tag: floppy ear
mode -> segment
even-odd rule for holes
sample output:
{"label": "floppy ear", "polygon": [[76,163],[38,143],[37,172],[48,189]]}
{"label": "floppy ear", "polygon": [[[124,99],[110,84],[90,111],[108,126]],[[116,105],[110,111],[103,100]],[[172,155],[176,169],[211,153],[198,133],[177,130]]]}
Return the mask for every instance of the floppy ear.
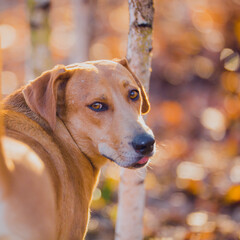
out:
{"label": "floppy ear", "polygon": [[142,106],[142,110],[141,108],[142,114],[144,114],[148,113],[150,109],[150,105],[148,97],[146,92],[145,89],[142,84],[138,78],[132,71],[129,66],[128,62],[126,58],[122,58],[124,59],[113,59],[113,61],[114,61],[121,64],[123,66],[131,73],[137,84],[140,89],[143,101]]}
{"label": "floppy ear", "polygon": [[57,65],[51,70],[45,72],[27,85],[26,85],[22,91],[26,102],[32,111],[36,113],[46,120],[50,126],[53,131],[55,128],[56,122],[57,100],[57,92],[59,84],[65,81],[69,78],[68,73],[64,65]]}

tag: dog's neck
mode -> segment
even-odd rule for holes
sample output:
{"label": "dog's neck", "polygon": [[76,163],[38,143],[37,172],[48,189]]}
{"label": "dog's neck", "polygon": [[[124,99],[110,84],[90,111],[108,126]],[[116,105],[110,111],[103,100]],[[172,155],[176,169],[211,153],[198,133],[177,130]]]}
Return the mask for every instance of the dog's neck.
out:
{"label": "dog's neck", "polygon": [[101,166],[94,164],[93,163],[92,159],[81,150],[71,133],[64,122],[59,118],[57,118],[56,124],[56,128],[54,132],[54,134],[61,144],[63,142],[66,147],[66,151],[69,151],[69,154],[71,154],[76,162],[74,163],[77,165],[82,165],[82,162],[78,162],[81,160],[78,158],[84,159],[84,165],[87,166],[88,164],[88,168],[91,169],[91,173],[88,173],[94,176],[98,174]]}

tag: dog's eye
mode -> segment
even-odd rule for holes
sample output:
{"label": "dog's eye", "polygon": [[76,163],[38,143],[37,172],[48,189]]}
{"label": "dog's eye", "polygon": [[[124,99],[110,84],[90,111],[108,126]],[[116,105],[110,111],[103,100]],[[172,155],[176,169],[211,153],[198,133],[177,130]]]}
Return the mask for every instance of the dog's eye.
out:
{"label": "dog's eye", "polygon": [[98,102],[95,102],[90,105],[88,107],[92,110],[97,112],[104,111],[108,110],[108,106],[106,104]]}
{"label": "dog's eye", "polygon": [[139,98],[139,92],[136,90],[133,90],[129,91],[129,98],[134,101],[137,101]]}

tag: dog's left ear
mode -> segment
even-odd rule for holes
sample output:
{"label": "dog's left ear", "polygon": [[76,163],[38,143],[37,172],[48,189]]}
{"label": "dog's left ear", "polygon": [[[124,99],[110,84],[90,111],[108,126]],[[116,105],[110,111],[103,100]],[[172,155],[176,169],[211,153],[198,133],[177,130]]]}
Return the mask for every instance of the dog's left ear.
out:
{"label": "dog's left ear", "polygon": [[148,113],[150,109],[150,105],[148,97],[146,92],[145,89],[142,84],[138,78],[132,71],[129,66],[128,62],[126,58],[120,59],[115,58],[115,59],[112,60],[120,64],[126,68],[131,74],[135,80],[137,84],[140,89],[143,101],[142,106],[142,110],[141,108],[142,114],[146,114]]}
{"label": "dog's left ear", "polygon": [[57,94],[58,88],[60,84],[67,81],[70,77],[70,73],[66,69],[64,65],[57,65],[51,70],[45,72],[27,85],[26,85],[22,91],[26,102],[32,111],[36,113],[42,117],[50,126],[54,131],[56,123],[57,101]]}

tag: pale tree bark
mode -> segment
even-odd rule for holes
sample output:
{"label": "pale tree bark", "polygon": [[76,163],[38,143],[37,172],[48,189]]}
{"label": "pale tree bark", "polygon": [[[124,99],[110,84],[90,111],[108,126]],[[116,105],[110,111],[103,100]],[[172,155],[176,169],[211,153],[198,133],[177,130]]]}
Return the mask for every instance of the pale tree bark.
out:
{"label": "pale tree bark", "polygon": [[29,46],[27,51],[26,70],[26,77],[27,81],[35,77],[40,75],[44,70],[48,69],[51,65],[51,55],[49,50],[49,46],[50,28],[48,20],[49,20],[49,13],[51,2],[50,0],[27,0],[27,14],[29,19],[30,25],[30,49]]}
{"label": "pale tree bark", "polygon": [[93,6],[94,8],[94,0],[72,0],[73,14],[74,23],[75,29],[74,33],[75,35],[75,44],[70,55],[69,60],[72,63],[76,62],[80,62],[88,60],[89,56],[89,47],[91,38],[92,22],[92,15],[94,11]]}
{"label": "pale tree bark", "polygon": [[[129,4],[130,26],[128,40],[127,58],[133,72],[139,77],[147,92],[149,89],[149,81],[151,72],[152,32],[153,17],[154,11],[153,4],[153,0],[128,0]],[[119,189],[119,195],[118,214],[116,226],[115,240],[139,240],[143,238],[143,216],[145,200],[144,180],[146,175],[146,169],[145,168],[136,171],[127,169],[122,169],[120,174],[121,178]]]}

